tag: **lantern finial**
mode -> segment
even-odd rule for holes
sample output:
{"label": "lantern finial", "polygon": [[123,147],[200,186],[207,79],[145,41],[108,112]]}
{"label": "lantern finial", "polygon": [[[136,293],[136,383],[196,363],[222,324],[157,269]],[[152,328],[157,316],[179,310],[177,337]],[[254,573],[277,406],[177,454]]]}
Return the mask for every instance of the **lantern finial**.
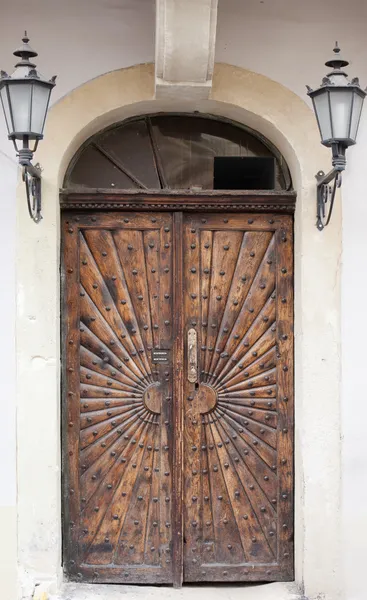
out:
{"label": "lantern finial", "polygon": [[341,50],[337,41],[335,43],[334,50],[333,48],[334,55],[331,60],[328,61],[324,64],[327,66],[333,68],[333,71],[340,71],[341,68],[349,65],[349,62],[343,59],[340,55]]}
{"label": "lantern finial", "polygon": [[35,67],[35,65],[29,61],[30,58],[34,58],[38,56],[38,53],[31,48],[29,44],[29,38],[25,30],[22,40],[23,44],[17,49],[13,52],[14,56],[22,58],[15,66],[30,66]]}

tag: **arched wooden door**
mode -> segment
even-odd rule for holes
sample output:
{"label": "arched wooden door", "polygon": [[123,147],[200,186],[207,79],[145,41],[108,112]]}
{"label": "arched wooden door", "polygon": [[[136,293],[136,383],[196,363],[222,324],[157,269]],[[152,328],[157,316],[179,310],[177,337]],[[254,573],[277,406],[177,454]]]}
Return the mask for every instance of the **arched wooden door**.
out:
{"label": "arched wooden door", "polygon": [[[292,216],[274,211],[262,212],[203,212],[190,210],[177,212],[172,201],[162,200],[163,210],[135,211],[90,211],[75,197],[84,211],[65,211],[62,220],[63,254],[62,258],[64,506],[65,569],[72,579],[82,581],[181,585],[185,582],[279,581],[293,578],[293,299]],[[269,199],[256,199],[261,211]]]}

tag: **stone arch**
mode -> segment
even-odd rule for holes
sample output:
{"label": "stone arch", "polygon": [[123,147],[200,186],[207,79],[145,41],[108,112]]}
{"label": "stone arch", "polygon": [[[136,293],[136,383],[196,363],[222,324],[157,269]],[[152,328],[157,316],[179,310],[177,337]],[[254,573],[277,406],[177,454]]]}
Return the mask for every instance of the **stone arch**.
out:
{"label": "stone arch", "polygon": [[[320,146],[316,122],[311,110],[298,96],[278,83],[258,74],[225,64],[216,64],[212,92],[209,100],[182,99],[174,102],[174,112],[199,111],[229,118],[257,130],[275,144],[287,160],[298,196],[295,223],[296,407],[296,580],[310,596],[322,592],[336,598],[340,585],[338,578],[340,558],[338,509],[339,505],[340,456],[339,388],[339,281],[338,262],[341,249],[341,210],[334,211],[333,226],[320,235],[315,226],[315,173],[322,168],[327,169],[328,152]],[[55,586],[61,579],[61,519],[59,413],[59,188],[70,160],[80,145],[94,133],[125,118],[152,112],[172,112],[172,101],[154,99],[154,66],[147,64],[107,73],[77,88],[54,105],[49,113],[44,140],[36,157],[43,167],[43,220],[37,228],[29,222],[25,208],[23,185],[18,187],[18,239],[17,270],[18,304],[17,360],[18,408],[18,541],[19,562],[24,589],[41,576]],[[282,588],[279,598],[286,599],[286,588]],[[328,511],[314,509],[328,506]],[[29,510],[30,497],[33,509]]]}

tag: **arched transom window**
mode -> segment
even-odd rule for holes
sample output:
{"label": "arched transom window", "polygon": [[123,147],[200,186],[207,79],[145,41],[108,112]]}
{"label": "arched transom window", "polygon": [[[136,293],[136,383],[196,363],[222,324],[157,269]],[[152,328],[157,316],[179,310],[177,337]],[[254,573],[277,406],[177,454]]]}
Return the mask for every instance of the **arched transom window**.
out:
{"label": "arched transom window", "polygon": [[252,190],[289,190],[292,186],[288,167],[283,157],[273,145],[259,134],[242,126],[207,116],[166,114],[140,117],[114,126],[95,135],[84,144],[74,157],[66,173],[64,188],[85,188],[133,190],[190,190],[194,191],[223,189]]}

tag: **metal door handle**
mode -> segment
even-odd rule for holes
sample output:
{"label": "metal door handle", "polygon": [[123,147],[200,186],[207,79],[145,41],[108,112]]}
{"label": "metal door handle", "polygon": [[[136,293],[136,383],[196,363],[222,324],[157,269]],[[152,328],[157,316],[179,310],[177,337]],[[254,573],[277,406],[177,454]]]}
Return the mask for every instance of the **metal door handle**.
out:
{"label": "metal door handle", "polygon": [[188,379],[191,383],[195,383],[197,380],[197,333],[195,329],[189,329],[188,334]]}

